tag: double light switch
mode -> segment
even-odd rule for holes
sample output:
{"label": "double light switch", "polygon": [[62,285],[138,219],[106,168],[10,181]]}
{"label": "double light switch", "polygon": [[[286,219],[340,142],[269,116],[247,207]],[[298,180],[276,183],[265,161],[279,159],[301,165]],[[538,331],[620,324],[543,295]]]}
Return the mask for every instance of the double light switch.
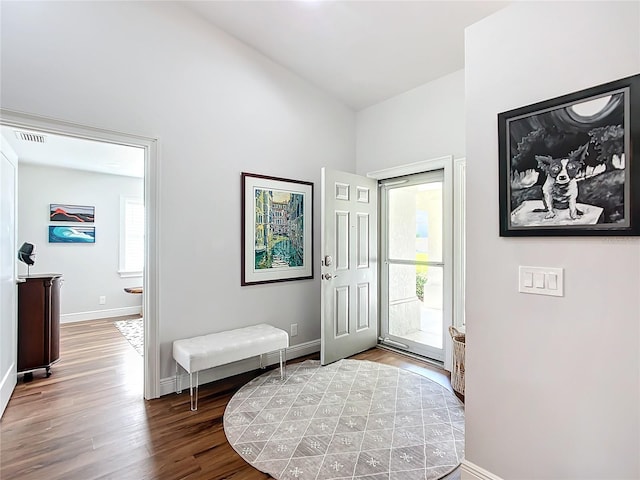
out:
{"label": "double light switch", "polygon": [[563,296],[563,268],[539,267],[519,266],[519,291],[523,293],[527,293],[543,295],[558,296]]}

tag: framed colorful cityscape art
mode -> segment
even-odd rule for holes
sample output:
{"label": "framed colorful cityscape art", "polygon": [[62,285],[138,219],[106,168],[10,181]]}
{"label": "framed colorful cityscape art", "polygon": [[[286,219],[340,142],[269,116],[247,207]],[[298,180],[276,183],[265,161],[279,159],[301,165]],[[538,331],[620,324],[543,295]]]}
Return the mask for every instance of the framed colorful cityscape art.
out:
{"label": "framed colorful cityscape art", "polygon": [[241,286],[306,279],[313,279],[313,183],[255,174],[243,172],[241,176],[242,208],[241,236],[242,240],[241,261]]}

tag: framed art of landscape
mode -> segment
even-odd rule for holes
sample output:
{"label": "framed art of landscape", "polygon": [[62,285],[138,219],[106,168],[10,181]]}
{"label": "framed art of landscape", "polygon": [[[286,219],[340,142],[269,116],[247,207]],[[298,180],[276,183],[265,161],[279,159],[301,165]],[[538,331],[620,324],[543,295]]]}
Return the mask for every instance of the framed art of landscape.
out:
{"label": "framed art of landscape", "polygon": [[242,208],[241,286],[306,279],[313,279],[313,183],[242,172],[241,176]]}
{"label": "framed art of landscape", "polygon": [[50,222],[65,222],[88,223],[94,223],[95,219],[95,207],[93,206],[70,205],[66,204],[50,204],[49,215]]}
{"label": "framed art of landscape", "polygon": [[640,235],[640,100],[640,74],[506,112],[498,114],[500,236],[587,236]]}

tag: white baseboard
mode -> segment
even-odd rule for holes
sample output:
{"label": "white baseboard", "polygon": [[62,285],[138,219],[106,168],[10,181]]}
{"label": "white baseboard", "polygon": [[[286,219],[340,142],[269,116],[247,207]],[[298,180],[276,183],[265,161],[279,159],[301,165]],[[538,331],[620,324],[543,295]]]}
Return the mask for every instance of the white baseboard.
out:
{"label": "white baseboard", "polygon": [[465,459],[461,465],[461,480],[502,480],[501,478]]}
{"label": "white baseboard", "polygon": [[12,363],[5,374],[0,383],[0,416],[1,418],[14,390],[17,381],[16,364]]}
{"label": "white baseboard", "polygon": [[69,323],[115,317],[131,315],[139,315],[142,311],[142,306],[133,306],[131,307],[125,307],[92,311],[65,314],[61,314],[60,323]]}
{"label": "white baseboard", "polygon": [[[199,372],[198,383],[201,385],[232,376],[254,370],[259,368],[259,357],[254,357],[249,359],[244,360]],[[312,354],[320,351],[320,339],[288,347],[286,356],[288,360]],[[160,396],[175,392],[175,376],[164,378],[160,380]],[[276,351],[266,355],[265,362],[266,365],[279,364],[279,353]],[[189,386],[189,375],[182,372],[180,375],[180,382],[183,390],[188,390]]]}

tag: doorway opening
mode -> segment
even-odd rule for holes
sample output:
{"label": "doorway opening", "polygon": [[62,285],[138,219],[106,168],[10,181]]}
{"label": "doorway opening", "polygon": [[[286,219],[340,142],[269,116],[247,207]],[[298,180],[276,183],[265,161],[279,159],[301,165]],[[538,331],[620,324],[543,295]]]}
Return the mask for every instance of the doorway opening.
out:
{"label": "doorway opening", "polygon": [[[122,308],[104,308],[104,304],[109,302],[109,296],[92,292],[96,304],[101,304],[96,309],[80,308],[81,312],[62,315],[64,322],[119,316],[118,313],[128,314],[126,305],[130,304],[139,311],[140,307],[135,307],[135,298],[122,287],[138,287],[142,292],[143,332],[144,398],[149,399],[159,397],[158,345],[157,320],[156,239],[157,211],[156,206],[157,178],[156,140],[149,138],[103,130],[35,116],[3,111],[0,126],[5,142],[9,144],[17,137],[16,131],[67,142],[71,149],[92,144],[113,151],[135,153],[140,159],[139,165],[132,169],[125,153],[120,159],[101,159],[94,155],[84,159],[85,165],[52,164],[47,167],[32,168],[33,172],[46,168],[62,167],[60,171],[89,171],[97,178],[113,179],[115,174],[134,178],[143,185],[137,190],[117,194],[116,203],[108,214],[105,208],[95,210],[94,245],[107,241],[107,232],[111,237],[111,250],[118,252],[111,277],[124,283],[117,285],[117,293],[127,298]],[[139,209],[122,207],[133,203],[132,198],[137,196],[144,209],[142,230],[144,234],[142,249],[135,243],[140,241],[140,225],[131,230],[131,223]],[[39,242],[48,248],[61,246],[50,242],[39,232],[66,224],[58,222],[47,222],[45,226],[39,225],[32,235],[40,235]],[[32,152],[21,154],[18,147],[18,163],[32,166],[39,163]],[[100,229],[106,222],[106,214],[111,216],[109,232]],[[70,192],[83,186],[71,182],[66,186]],[[51,198],[50,203],[61,202],[60,199]],[[18,224],[26,223],[29,219],[21,219]],[[88,264],[85,269],[90,272],[93,268]],[[19,191],[18,204],[22,200]],[[72,203],[70,199],[61,201]],[[62,246],[59,253],[66,250]],[[119,169],[127,173],[118,173]],[[102,315],[105,310],[112,310]]]}
{"label": "doorway opening", "polygon": [[444,255],[445,238],[444,195],[444,169],[428,172],[381,182],[381,252],[382,256],[381,273],[381,335],[387,341],[411,352],[439,361],[444,361],[444,347],[445,317],[444,313],[445,291],[444,276],[449,267]]}
{"label": "doorway opening", "polygon": [[[465,160],[448,156],[368,173],[367,177],[323,169],[321,191],[321,266],[322,330],[321,348],[323,363],[352,355],[376,344],[405,351],[431,361],[448,370],[452,369],[452,342],[447,327],[454,325],[459,328],[464,325],[464,210]],[[356,341],[352,333],[375,332],[375,337],[365,336],[362,342]],[[346,272],[352,268],[356,271],[354,283]]]}

